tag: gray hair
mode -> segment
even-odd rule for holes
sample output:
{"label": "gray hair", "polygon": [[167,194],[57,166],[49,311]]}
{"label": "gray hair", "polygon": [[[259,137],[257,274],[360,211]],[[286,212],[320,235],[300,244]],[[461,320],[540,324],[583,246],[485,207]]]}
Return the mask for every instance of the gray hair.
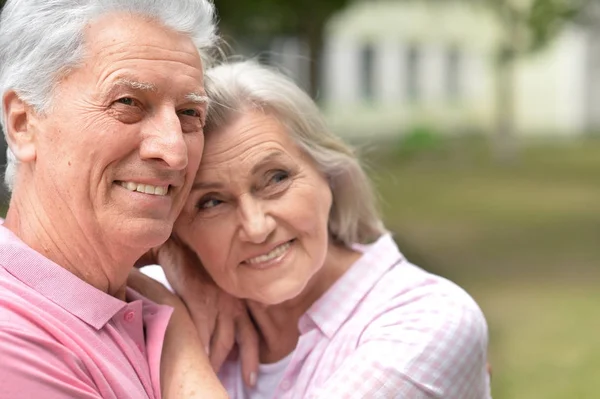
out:
{"label": "gray hair", "polygon": [[329,219],[329,233],[336,242],[349,246],[355,243],[367,244],[378,238],[385,230],[377,211],[374,192],[368,179],[352,149],[328,129],[319,109],[306,93],[299,88],[294,82],[282,74],[252,61],[223,64],[208,70],[206,74],[205,88],[211,101],[204,135],[221,130],[232,123],[244,112],[259,109],[276,117],[285,127],[293,140],[315,163],[320,172],[325,176],[331,189],[333,201]]}
{"label": "gray hair", "polygon": [[[7,0],[0,18],[0,105],[2,109],[0,121],[6,135],[6,130],[3,97],[9,90],[14,90],[20,98],[41,113],[48,111],[52,98],[53,91],[61,76],[80,64],[84,56],[84,28],[93,20],[107,13],[114,12],[123,12],[136,14],[156,20],[174,31],[189,35],[198,49],[203,60],[207,61],[209,57],[209,50],[217,41],[214,6],[211,0],[11,0]],[[11,191],[16,172],[17,160],[9,147],[7,153],[7,167],[5,175],[5,183]]]}

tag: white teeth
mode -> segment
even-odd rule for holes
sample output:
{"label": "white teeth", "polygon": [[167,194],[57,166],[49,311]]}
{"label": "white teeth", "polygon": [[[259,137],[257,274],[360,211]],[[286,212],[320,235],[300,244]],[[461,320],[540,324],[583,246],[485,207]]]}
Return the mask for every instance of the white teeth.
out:
{"label": "white teeth", "polygon": [[261,255],[247,260],[244,262],[251,264],[256,264],[263,263],[276,258],[282,255],[287,251],[291,244],[292,243],[288,242],[277,247],[265,255]]}
{"label": "white teeth", "polygon": [[157,195],[162,196],[166,195],[168,190],[168,186],[157,186],[155,189],[155,193],[153,194]]}
{"label": "white teeth", "polygon": [[150,194],[154,195],[163,196],[167,194],[169,186],[155,186],[142,184],[138,184],[133,182],[125,182],[121,181],[120,185],[130,191],[136,191],[142,193]]}

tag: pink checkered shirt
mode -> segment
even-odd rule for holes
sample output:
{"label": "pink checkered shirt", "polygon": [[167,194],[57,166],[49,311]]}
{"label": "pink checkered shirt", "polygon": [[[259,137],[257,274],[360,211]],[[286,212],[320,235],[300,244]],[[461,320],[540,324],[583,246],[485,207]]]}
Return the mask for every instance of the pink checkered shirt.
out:
{"label": "pink checkered shirt", "polygon": [[127,291],[128,302],[121,301],[91,286],[27,246],[6,228],[0,225],[0,399],[64,399],[68,398],[89,399],[123,399],[160,398],[160,361],[163,341],[172,308],[155,304],[131,290]]}
{"label": "pink checkered shirt", "polygon": [[[364,254],[307,312],[299,321],[300,339],[273,398],[308,398],[339,399],[343,398],[478,399],[490,399],[489,378],[486,370],[487,338],[487,325],[481,310],[468,294],[450,281],[428,273],[406,261],[401,254],[390,235],[384,235],[373,245],[360,247]],[[233,399],[245,398],[239,382],[242,378],[239,362],[227,362],[218,374]]]}

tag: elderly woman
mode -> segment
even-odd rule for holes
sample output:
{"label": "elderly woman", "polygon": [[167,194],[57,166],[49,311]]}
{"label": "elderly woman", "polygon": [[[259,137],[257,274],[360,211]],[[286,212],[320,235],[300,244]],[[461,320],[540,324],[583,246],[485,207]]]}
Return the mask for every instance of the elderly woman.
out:
{"label": "elderly woman", "polygon": [[[451,282],[420,269],[405,259],[377,215],[373,192],[367,178],[350,149],[328,131],[314,102],[289,79],[251,61],[220,65],[207,73],[206,87],[211,104],[206,126],[203,158],[189,198],[175,225],[176,238],[195,252],[205,270],[222,290],[244,301],[258,332],[260,368],[252,387],[244,385],[239,360],[227,359],[218,375],[232,398],[460,398],[489,398],[489,378],[486,370],[487,326],[481,311],[468,294]],[[181,265],[164,265],[181,270]]]}

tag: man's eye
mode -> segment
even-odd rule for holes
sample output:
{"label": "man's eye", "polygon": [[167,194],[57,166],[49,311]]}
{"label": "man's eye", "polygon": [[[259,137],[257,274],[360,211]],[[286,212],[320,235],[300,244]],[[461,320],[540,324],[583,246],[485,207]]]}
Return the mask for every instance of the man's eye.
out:
{"label": "man's eye", "polygon": [[126,105],[131,106],[135,105],[135,101],[133,98],[129,97],[122,97],[124,98],[120,98],[115,102],[120,103]]}
{"label": "man's eye", "polygon": [[198,111],[194,109],[186,109],[181,111],[181,114],[188,116],[195,117],[201,117],[201,113]]}

